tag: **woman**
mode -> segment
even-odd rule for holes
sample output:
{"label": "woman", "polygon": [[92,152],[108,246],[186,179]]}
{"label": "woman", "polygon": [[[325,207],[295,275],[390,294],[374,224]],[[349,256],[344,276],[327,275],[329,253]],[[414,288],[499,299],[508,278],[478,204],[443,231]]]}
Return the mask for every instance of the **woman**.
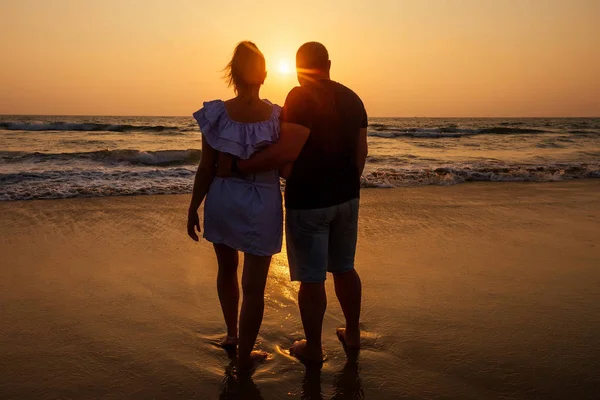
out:
{"label": "woman", "polygon": [[[282,239],[282,201],[278,171],[245,176],[226,178],[215,177],[216,165],[219,153],[227,153],[241,159],[247,159],[255,152],[275,142],[279,136],[279,116],[282,108],[258,97],[266,76],[265,58],[253,42],[241,42],[236,47],[232,59],[226,68],[226,76],[229,86],[233,86],[236,96],[228,101],[217,100],[204,103],[204,107],[194,114],[202,133],[202,157],[195,179],[193,193],[188,215],[188,234],[194,240],[198,240],[196,229],[200,232],[200,223],[197,211],[205,197],[204,214],[204,238],[213,243],[218,263],[217,289],[227,329],[227,335],[222,344],[225,348],[238,346],[238,367],[245,370],[266,357],[266,353],[252,351],[262,321],[264,309],[264,291],[272,255],[281,251]],[[238,251],[245,253],[242,280],[243,298],[239,322],[239,341],[237,328],[238,316],[239,290],[237,275],[238,260]]]}

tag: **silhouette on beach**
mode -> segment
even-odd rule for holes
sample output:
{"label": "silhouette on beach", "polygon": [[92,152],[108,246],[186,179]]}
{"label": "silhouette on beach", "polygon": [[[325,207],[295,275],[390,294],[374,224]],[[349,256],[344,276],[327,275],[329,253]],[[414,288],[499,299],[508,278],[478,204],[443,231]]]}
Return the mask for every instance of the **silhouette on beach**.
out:
{"label": "silhouette on beach", "polygon": [[[288,262],[292,281],[299,281],[298,304],[306,338],[293,343],[289,353],[307,365],[307,393],[314,371],[324,360],[321,336],[327,303],[324,283],[328,272],[333,275],[336,293],[347,324],[335,333],[346,350],[357,352],[360,348],[360,316],[362,285],[354,266],[357,239],[360,180],[368,154],[366,134],[368,119],[362,101],[352,90],[330,79],[331,63],[327,49],[321,43],[309,42],[300,47],[295,58],[299,84],[288,95],[283,108],[260,98],[260,89],[266,78],[266,63],[263,55],[253,42],[241,42],[235,49],[232,59],[226,68],[226,78],[236,95],[231,100],[206,102],[194,115],[202,132],[203,152],[196,176],[188,216],[188,235],[197,242],[200,230],[199,206],[204,202],[204,238],[213,243],[218,263],[217,289],[228,333],[220,344],[229,351],[238,349],[234,364],[240,377],[246,376],[269,355],[254,348],[264,313],[264,292],[272,255],[281,251],[284,225],[280,178],[286,179],[285,197],[286,213],[285,227]],[[240,251],[244,253],[242,280],[242,304],[238,322],[239,288],[237,273]]]}

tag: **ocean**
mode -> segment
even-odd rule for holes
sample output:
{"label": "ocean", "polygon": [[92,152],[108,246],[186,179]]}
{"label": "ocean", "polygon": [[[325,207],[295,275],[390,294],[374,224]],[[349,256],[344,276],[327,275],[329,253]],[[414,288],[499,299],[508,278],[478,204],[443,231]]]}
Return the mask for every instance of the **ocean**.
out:
{"label": "ocean", "polygon": [[[192,117],[0,116],[0,201],[154,194],[178,194],[191,192],[195,169],[201,157],[201,138],[197,124]],[[364,188],[386,188],[423,185],[448,185],[477,181],[502,182],[532,182],[557,181],[600,177],[600,118],[370,118],[368,131],[370,152],[362,182]]]}

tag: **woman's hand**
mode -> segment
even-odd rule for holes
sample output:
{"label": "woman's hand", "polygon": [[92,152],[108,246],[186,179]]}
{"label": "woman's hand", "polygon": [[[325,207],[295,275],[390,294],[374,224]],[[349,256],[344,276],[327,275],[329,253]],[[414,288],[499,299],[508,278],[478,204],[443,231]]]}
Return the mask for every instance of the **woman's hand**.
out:
{"label": "woman's hand", "polygon": [[201,232],[200,223],[199,217],[197,211],[191,211],[191,209],[188,213],[187,230],[189,237],[195,241],[199,241],[199,239],[198,234],[196,233],[196,229],[199,234]]}
{"label": "woman's hand", "polygon": [[217,158],[216,177],[227,178],[233,175],[232,167],[233,168],[234,157],[231,154],[219,152]]}

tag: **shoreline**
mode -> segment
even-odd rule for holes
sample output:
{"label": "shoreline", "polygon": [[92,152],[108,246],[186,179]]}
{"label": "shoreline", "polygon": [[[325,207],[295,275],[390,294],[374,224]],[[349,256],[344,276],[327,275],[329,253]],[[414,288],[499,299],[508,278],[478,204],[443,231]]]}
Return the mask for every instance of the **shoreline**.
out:
{"label": "shoreline", "polygon": [[[361,186],[361,193],[375,191],[395,191],[428,190],[428,188],[436,188],[441,189],[466,186],[469,187],[488,186],[492,187],[497,185],[502,186],[519,185],[543,185],[570,185],[580,183],[584,185],[588,182],[600,182],[600,177],[591,177],[587,178],[580,178],[555,181],[470,181],[446,184],[429,184],[417,185],[395,186],[380,186],[362,183]],[[3,204],[25,203],[42,201],[45,202],[52,201],[101,199],[120,198],[148,198],[168,196],[191,196],[191,189],[189,193],[179,193],[125,194],[94,196],[51,198],[20,199],[12,200],[4,200],[0,201],[0,206]],[[282,184],[282,193],[286,184]]]}

